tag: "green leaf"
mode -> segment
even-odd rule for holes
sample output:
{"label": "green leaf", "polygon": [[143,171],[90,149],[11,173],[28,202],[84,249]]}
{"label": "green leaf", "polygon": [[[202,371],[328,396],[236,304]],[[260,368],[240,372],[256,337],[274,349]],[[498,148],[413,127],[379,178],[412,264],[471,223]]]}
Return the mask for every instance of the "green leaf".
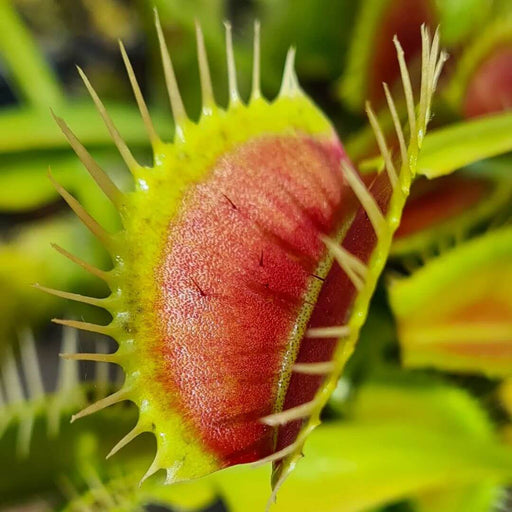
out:
{"label": "green leaf", "polygon": [[[512,449],[500,444],[489,431],[490,427],[475,402],[462,391],[436,386],[432,394],[427,383],[425,387],[408,390],[406,386],[400,387],[372,385],[359,400],[367,402],[388,404],[390,414],[381,412],[374,415],[356,414],[353,419],[320,427],[312,436],[305,449],[305,458],[279,492],[275,511],[295,511],[356,512],[436,489],[446,489],[478,483],[482,481],[499,482],[509,481],[512,477]],[[262,510],[268,494],[266,483],[267,468],[252,469],[244,467],[230,469],[217,475],[216,480],[231,511],[251,511]],[[463,411],[470,414],[464,426]],[[460,421],[463,429],[454,428]],[[438,399],[444,404],[438,407]]]}
{"label": "green leaf", "polygon": [[[26,99],[31,106],[40,109],[44,109],[51,105],[55,106],[63,101],[63,94],[56,78],[39,50],[30,33],[23,23],[9,0],[0,0],[0,53],[2,60],[6,63],[15,83],[18,87],[22,96]],[[2,138],[9,133],[2,131]]]}
{"label": "green leaf", "polygon": [[[326,512],[357,512],[416,496],[416,503],[424,505],[420,512],[444,512],[444,509],[424,508],[430,503],[464,503],[466,498],[478,497],[481,504],[495,486],[512,481],[512,448],[501,444],[496,438],[489,421],[474,399],[461,390],[424,377],[420,379],[402,375],[399,379],[391,378],[382,383],[375,382],[363,387],[356,397],[350,420],[321,425],[312,435],[305,449],[305,458],[279,491],[277,503],[271,510],[286,512],[310,512],[317,509]],[[268,480],[270,467],[236,466],[196,481],[162,486],[162,478],[154,478],[145,482],[141,489],[137,491],[135,471],[122,488],[118,479],[104,484],[115,499],[127,498],[132,506],[150,502],[197,511],[218,495],[232,512],[261,512],[265,507],[270,491]],[[91,489],[85,495],[70,503],[67,510],[72,510],[72,505],[93,502],[94,497]],[[484,512],[474,507],[463,511]],[[462,489],[469,489],[463,496]],[[481,492],[473,490],[478,486]]]}
{"label": "green leaf", "polygon": [[418,174],[433,178],[448,174],[460,168],[480,160],[492,157],[512,150],[512,113],[502,113],[462,122],[431,131],[425,137],[418,164]]}
{"label": "green leaf", "polygon": [[390,302],[396,319],[404,366],[421,367],[429,366],[445,370],[482,373],[489,376],[512,376],[512,296],[509,289],[512,278],[512,227],[506,227],[492,232],[463,244],[430,261],[410,277],[392,281],[389,290]]}
{"label": "green leaf", "polygon": [[[432,181],[422,176],[413,184],[412,193],[404,209],[400,226],[395,234],[391,254],[395,257],[405,258],[413,263],[416,257],[426,261],[429,254],[439,253],[472,234],[490,225],[496,225],[500,218],[506,217],[512,197],[512,174],[501,172],[495,161],[486,161],[479,165],[474,165],[472,169],[464,169],[452,175],[442,176]],[[510,163],[508,161],[506,171],[508,171]]]}
{"label": "green leaf", "polygon": [[[25,109],[13,108],[2,110],[0,114],[0,153],[41,149],[67,148],[68,144],[65,138],[47,110]],[[93,146],[114,146],[111,138],[92,102],[89,100],[64,104],[57,107],[56,114],[65,119],[71,128],[75,130],[82,143],[89,148]],[[149,141],[137,107],[121,104],[106,105],[122,136],[129,145],[141,147],[149,147]],[[152,116],[164,140],[166,134],[172,134],[170,126],[170,115],[164,116],[160,114]]]}
{"label": "green leaf", "polygon": [[434,491],[430,491],[419,496],[414,501],[417,512],[491,512],[499,510],[499,506],[505,495],[505,489],[492,482],[483,482],[468,486],[456,486],[450,489],[445,489]]}

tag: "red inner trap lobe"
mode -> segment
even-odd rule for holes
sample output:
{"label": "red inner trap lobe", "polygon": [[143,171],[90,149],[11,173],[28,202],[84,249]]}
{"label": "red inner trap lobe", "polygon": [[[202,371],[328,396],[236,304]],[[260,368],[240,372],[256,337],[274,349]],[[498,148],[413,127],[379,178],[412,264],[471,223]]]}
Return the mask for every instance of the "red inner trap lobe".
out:
{"label": "red inner trap lobe", "polygon": [[[185,195],[180,213],[170,224],[160,266],[156,270],[160,294],[158,315],[160,319],[157,352],[162,355],[161,370],[157,378],[168,393],[170,407],[181,412],[186,423],[204,444],[206,450],[215,454],[224,466],[257,460],[274,452],[276,448],[275,428],[267,426],[259,420],[276,411],[276,400],[287,383],[281,379],[284,369],[293,365],[295,353],[302,362],[303,345],[290,350],[291,342],[301,343],[294,333],[304,314],[308,291],[319,263],[326,257],[326,249],[320,238],[322,234],[333,236],[355,207],[354,195],[343,181],[339,163],[346,157],[339,141],[335,137],[321,141],[305,136],[268,136],[245,143],[218,160],[205,180],[190,189]],[[320,296],[312,318],[337,321],[345,316],[353,297],[352,285],[336,265],[328,276],[342,274],[334,279],[335,286],[326,282]],[[292,396],[299,398],[316,393],[321,379],[306,376],[295,384],[296,375],[292,375],[283,406],[287,409]],[[330,360],[335,341],[315,341],[322,349],[316,356]],[[322,296],[337,297],[333,309]]]}

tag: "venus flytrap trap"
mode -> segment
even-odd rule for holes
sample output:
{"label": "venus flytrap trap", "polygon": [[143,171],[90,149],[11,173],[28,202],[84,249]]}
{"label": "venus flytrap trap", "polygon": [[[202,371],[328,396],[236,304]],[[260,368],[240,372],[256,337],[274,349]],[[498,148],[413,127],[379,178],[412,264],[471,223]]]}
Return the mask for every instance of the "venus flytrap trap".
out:
{"label": "venus flytrap trap", "polygon": [[490,224],[505,220],[512,201],[512,180],[504,173],[487,163],[482,165],[477,169],[462,171],[432,180],[421,178],[416,181],[412,189],[410,197],[404,209],[400,226],[396,232],[391,251],[391,257],[412,261],[416,258],[424,262],[434,254],[438,254],[459,243],[473,234],[484,229]]}
{"label": "venus flytrap trap", "polygon": [[[43,412],[47,414],[47,431],[49,436],[57,437],[63,410],[67,411],[85,404],[85,397],[82,393],[79,385],[78,370],[76,362],[61,362],[60,366],[56,391],[52,394],[46,393],[43,386],[40,366],[32,332],[25,328],[19,334],[21,373],[18,369],[16,360],[12,348],[8,348],[6,357],[2,364],[0,374],[5,396],[0,398],[2,407],[2,422],[0,436],[13,423],[19,425],[16,446],[17,453],[22,457],[27,457],[30,452],[30,445],[35,418]],[[77,347],[76,333],[69,328],[63,336],[62,346],[63,352],[76,351]],[[26,388],[26,393],[22,383],[22,375]]]}
{"label": "venus flytrap trap", "polygon": [[452,49],[456,59],[461,49],[477,32],[474,23],[475,17],[483,24],[489,20],[492,9],[492,3],[485,0],[469,0],[462,2],[455,0],[417,0],[412,10],[407,0],[362,0],[355,22],[354,35],[350,40],[346,70],[339,80],[338,95],[351,110],[362,112],[366,99],[370,99],[378,109],[385,106],[385,97],[381,88],[381,82],[387,82],[393,92],[400,84],[400,71],[394,60],[394,54],[391,42],[393,35],[397,35],[405,48],[407,62],[415,76],[419,76],[422,44],[419,35],[419,28],[422,23],[432,27],[439,25],[443,27],[441,44],[452,54]]}
{"label": "venus flytrap trap", "polygon": [[398,337],[401,345],[403,364],[407,367],[431,367],[458,372],[476,372],[491,377],[510,377],[512,370],[511,348],[512,332],[512,299],[510,291],[510,284],[512,277],[512,229],[507,225],[464,243],[438,257],[431,260],[409,277],[391,280],[389,291],[390,301],[398,326]]}
{"label": "venus flytrap trap", "polygon": [[422,45],[419,28],[424,23],[435,26],[439,23],[435,2],[428,0],[420,0],[416,2],[415,9],[410,9],[408,3],[402,0],[363,0],[355,26],[356,35],[352,38],[349,50],[347,68],[340,82],[340,95],[348,106],[354,110],[362,110],[368,98],[379,108],[386,106],[386,99],[381,86],[383,82],[387,83],[392,91],[401,84],[401,72],[394,55],[394,49],[391,43],[393,36],[398,36],[405,45],[407,64],[414,64],[415,71],[421,68],[416,65],[421,59]]}
{"label": "venus flytrap trap", "polygon": [[[55,496],[55,492],[63,478],[77,483],[81,487],[84,480],[83,469],[94,465],[95,470],[105,475],[106,464],[99,453],[111,447],[118,433],[129,427],[136,417],[135,411],[128,407],[109,410],[89,418],[78,425],[69,425],[69,415],[78,408],[84,407],[92,396],[98,397],[113,386],[101,367],[96,367],[93,375],[85,382],[79,378],[79,362],[71,360],[59,361],[55,388],[51,390],[43,385],[41,375],[44,370],[43,360],[38,354],[30,331],[24,329],[20,334],[19,357],[15,357],[11,351],[0,367],[0,449],[3,465],[0,471],[0,507],[23,496],[25,500],[49,491],[49,498],[53,504],[63,500]],[[141,439],[139,443],[119,461],[123,469],[132,471],[149,462],[147,440]],[[64,328],[60,348],[61,353],[76,353],[78,347],[77,330]]]}
{"label": "venus flytrap trap", "polygon": [[445,97],[454,109],[463,116],[467,118],[477,117],[491,113],[509,110],[512,99],[512,88],[510,84],[510,67],[512,63],[512,13],[509,12],[486,26],[464,51],[448,84],[445,93]]}
{"label": "venus flytrap trap", "polygon": [[252,92],[248,104],[243,104],[238,91],[230,24],[225,24],[230,105],[224,110],[215,103],[201,30],[196,28],[203,108],[200,120],[195,124],[187,116],[157,14],[156,25],[175,128],[174,143],[162,142],[155,129],[123,46],[121,52],[154,152],[154,167],[142,167],[134,158],[85,75],[79,71],[121,155],[134,177],[134,192],[122,192],[101,169],[62,119],[55,120],[95,181],[119,211],[123,227],[117,234],[107,233],[73,196],[51,177],[59,193],[111,255],[114,267],[109,271],[97,269],[64,251],[59,251],[108,284],[112,295],[97,299],[45,288],[54,295],[105,308],[113,317],[108,325],[56,319],[56,323],[112,336],[120,346],[114,354],[68,354],[69,358],[121,364],[127,377],[120,390],[74,415],[75,420],[126,399],[139,407],[139,418],[133,429],[112,449],[111,456],[143,432],[153,432],[157,439],[157,455],[142,480],[165,468],[167,483],[197,478],[226,467],[244,463],[274,463],[273,486],[275,493],[300,458],[305,439],[320,422],[320,413],[357,341],[378,278],[384,266],[413,179],[430,112],[431,99],[445,58],[439,51],[439,32],[432,39],[422,27],[422,67],[419,102],[415,108],[412,86],[400,43],[394,39],[408,112],[408,136],[401,124],[389,89],[384,87],[399,145],[398,158],[388,148],[376,116],[368,104],[366,110],[385,164],[385,172],[362,179],[349,161],[331,125],[301,90],[294,72],[294,49],[287,55],[280,94],[270,103],[260,95],[259,24],[255,25]]}

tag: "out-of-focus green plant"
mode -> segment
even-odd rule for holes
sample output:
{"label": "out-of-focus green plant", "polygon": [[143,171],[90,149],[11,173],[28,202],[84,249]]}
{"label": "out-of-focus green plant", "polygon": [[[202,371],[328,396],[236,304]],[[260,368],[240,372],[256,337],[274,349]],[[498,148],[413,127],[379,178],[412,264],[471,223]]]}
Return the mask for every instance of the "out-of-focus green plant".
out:
{"label": "out-of-focus green plant", "polygon": [[490,376],[510,377],[512,373],[512,299],[510,285],[512,281],[512,229],[507,226],[465,243],[430,261],[409,278],[394,280],[390,288],[390,301],[398,323],[398,334],[402,347],[403,361],[406,366],[430,366],[453,371],[478,371]]}
{"label": "out-of-focus green plant", "polygon": [[[495,400],[496,379],[510,376],[511,304],[510,227],[499,227],[510,213],[510,156],[487,163],[448,177],[460,185],[466,176],[493,183],[478,200],[450,215],[430,218],[418,208],[423,228],[396,243],[388,277],[391,311],[382,287],[375,299],[362,341],[325,413],[326,424],[315,432],[305,450],[305,459],[279,494],[276,511],[343,511],[385,510],[388,504],[407,501],[406,509],[421,512],[492,512],[501,505],[505,487],[512,481],[512,451],[506,442],[511,406],[509,380],[501,388],[501,409],[482,410]],[[118,169],[108,134],[92,107],[59,81],[30,31],[9,0],[0,0],[0,55],[7,79],[19,104],[0,109],[0,327],[0,459],[0,507],[45,496],[53,510],[134,510],[151,502],[190,510],[204,508],[219,498],[232,511],[263,510],[268,494],[268,468],[236,467],[200,481],[165,488],[157,478],[136,486],[153,450],[153,439],[142,437],[114,460],[104,461],[101,456],[137,421],[133,408],[118,408],[69,426],[66,417],[110,385],[103,377],[90,384],[78,384],[77,364],[63,361],[58,389],[51,394],[38,384],[38,363],[20,328],[28,324],[37,329],[48,315],[63,309],[62,303],[29,287],[38,281],[60,289],[84,290],[100,286],[88,274],[51,251],[49,239],[101,267],[105,262],[103,252],[77,222],[63,212],[45,173],[50,162],[53,174],[111,229],[117,228],[114,214],[70,151],[48,111],[49,105],[65,118],[102,165],[114,170],[115,181],[123,188],[124,170]],[[197,71],[195,67],[194,18],[201,20],[216,82],[223,87],[226,79],[221,21],[235,11],[239,19],[237,59],[241,77],[251,65],[249,23],[256,14],[263,21],[263,88],[272,92],[278,88],[284,43],[296,42],[299,51],[298,68],[310,93],[329,109],[341,132],[352,134],[347,149],[352,159],[371,171],[383,168],[382,161],[374,159],[376,144],[371,132],[356,132],[364,100],[375,86],[376,42],[386,29],[387,16],[399,2],[389,0],[358,2],[259,0],[250,7],[233,6],[222,0],[168,0],[124,2],[75,1],[68,12],[86,12],[96,34],[111,46],[121,34],[136,45],[142,39],[146,65],[144,86],[154,106],[151,113],[162,134],[172,132],[161,102],[161,78],[155,67],[156,45],[139,30],[151,20],[153,4],[158,7],[167,37],[181,46],[174,59],[187,106],[198,111]],[[483,159],[512,150],[512,118],[509,112],[460,123],[466,88],[476,69],[497,43],[509,42],[510,1],[431,1],[421,2],[431,14],[430,24],[443,23],[443,42],[450,50],[454,72],[442,78],[443,93],[436,109],[435,128],[425,139],[419,165],[422,174],[432,180]],[[127,102],[114,71],[89,64],[112,103],[107,107],[127,143],[144,157],[148,144],[138,112]],[[459,379],[449,386],[440,372],[479,375],[472,387]],[[21,380],[10,347],[21,337]],[[41,17],[40,30],[51,28],[55,6],[45,6],[52,15]],[[395,28],[407,32],[418,27],[406,15]],[[400,358],[407,367],[432,367],[428,376],[401,368]],[[37,19],[37,8],[19,1],[31,21]],[[464,195],[460,189],[443,204],[451,206]],[[353,112],[348,115],[334,97],[339,94]],[[64,315],[80,315],[81,310],[65,305]],[[442,199],[434,193],[432,201],[443,211]],[[442,178],[432,185],[447,193]],[[64,352],[75,351],[69,338]],[[391,119],[383,119],[382,126],[392,128]],[[490,418],[505,418],[495,425]]]}
{"label": "out-of-focus green plant", "polygon": [[[364,511],[383,503],[410,498],[413,510],[437,512],[436,506],[452,507],[450,512],[487,511],[499,504],[503,491],[502,483],[509,480],[512,467],[510,460],[511,449],[498,441],[489,420],[472,398],[459,389],[425,378],[395,378],[389,374],[385,382],[372,382],[362,386],[348,407],[348,416],[343,420],[332,421],[313,434],[305,452],[305,463],[297,467],[294,476],[280,494],[274,510],[307,512],[313,510],[344,512]],[[234,467],[200,481],[162,487],[160,481],[146,482],[139,491],[136,486],[137,476],[127,471],[123,477],[105,481],[105,489],[117,502],[128,501],[129,505],[124,510],[150,502],[170,505],[197,511],[220,497],[231,511],[257,511],[265,508],[268,468]],[[70,503],[68,510],[96,502],[94,488]],[[465,508],[469,496],[473,496],[472,509]]]}

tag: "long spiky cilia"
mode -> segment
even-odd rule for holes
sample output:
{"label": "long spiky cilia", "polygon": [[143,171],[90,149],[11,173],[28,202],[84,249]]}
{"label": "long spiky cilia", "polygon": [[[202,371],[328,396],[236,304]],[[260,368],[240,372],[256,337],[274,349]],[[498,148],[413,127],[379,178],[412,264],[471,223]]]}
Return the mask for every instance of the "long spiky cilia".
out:
{"label": "long spiky cilia", "polygon": [[400,145],[398,157],[390,151],[370,105],[366,108],[386,165],[386,172],[362,177],[350,162],[330,122],[301,90],[294,69],[294,48],[288,52],[280,93],[271,103],[260,92],[259,25],[255,25],[253,78],[250,99],[246,105],[239,95],[230,24],[226,24],[229,103],[225,110],[215,102],[201,28],[197,26],[198,57],[204,109],[197,124],[188,118],[157,14],[156,24],[170,103],[176,127],[173,143],[163,142],[156,132],[126,52],[120,47],[133,90],[154,151],[154,167],[142,167],[134,158],[85,75],[80,73],[121,155],[134,177],[134,192],[122,193],[91,157],[62,119],[55,119],[93,178],[120,212],[123,228],[116,234],[107,233],[71,195],[55,182],[63,198],[112,255],[113,269],[102,271],[59,248],[60,252],[109,284],[112,293],[102,300],[44,288],[46,292],[106,308],[113,320],[106,326],[67,320],[55,320],[65,325],[112,336],[120,346],[114,354],[75,354],[71,358],[118,363],[127,376],[120,390],[74,415],[74,420],[126,399],[139,406],[139,422],[113,449],[110,456],[144,431],[153,431],[157,439],[156,455],[144,478],[164,468],[168,483],[200,477],[222,468],[241,463],[274,463],[273,486],[276,490],[295,464],[306,438],[319,421],[319,416],[353,348],[386,257],[416,170],[416,162],[430,114],[431,99],[444,60],[437,32],[431,40],[426,29],[422,28],[423,62],[421,95],[416,108],[400,42],[395,41],[409,114],[409,136],[399,122],[392,94],[385,90]]}
{"label": "long spiky cilia", "polygon": [[[0,367],[0,380],[5,391],[5,396],[0,392],[0,404],[3,408],[3,414],[0,423],[0,439],[8,427],[15,422],[18,426],[17,431],[16,453],[21,457],[27,457],[30,453],[30,446],[35,422],[37,415],[43,413],[46,417],[46,428],[50,437],[56,437],[59,432],[61,418],[75,408],[83,406],[86,402],[85,395],[85,387],[79,385],[79,375],[77,362],[63,361],[59,364],[56,389],[51,393],[46,392],[43,385],[41,367],[32,333],[29,329],[25,328],[19,332],[20,361],[20,371],[12,348],[8,349],[6,359]],[[62,351],[66,353],[77,351],[77,331],[65,328],[62,339],[61,346]]]}

